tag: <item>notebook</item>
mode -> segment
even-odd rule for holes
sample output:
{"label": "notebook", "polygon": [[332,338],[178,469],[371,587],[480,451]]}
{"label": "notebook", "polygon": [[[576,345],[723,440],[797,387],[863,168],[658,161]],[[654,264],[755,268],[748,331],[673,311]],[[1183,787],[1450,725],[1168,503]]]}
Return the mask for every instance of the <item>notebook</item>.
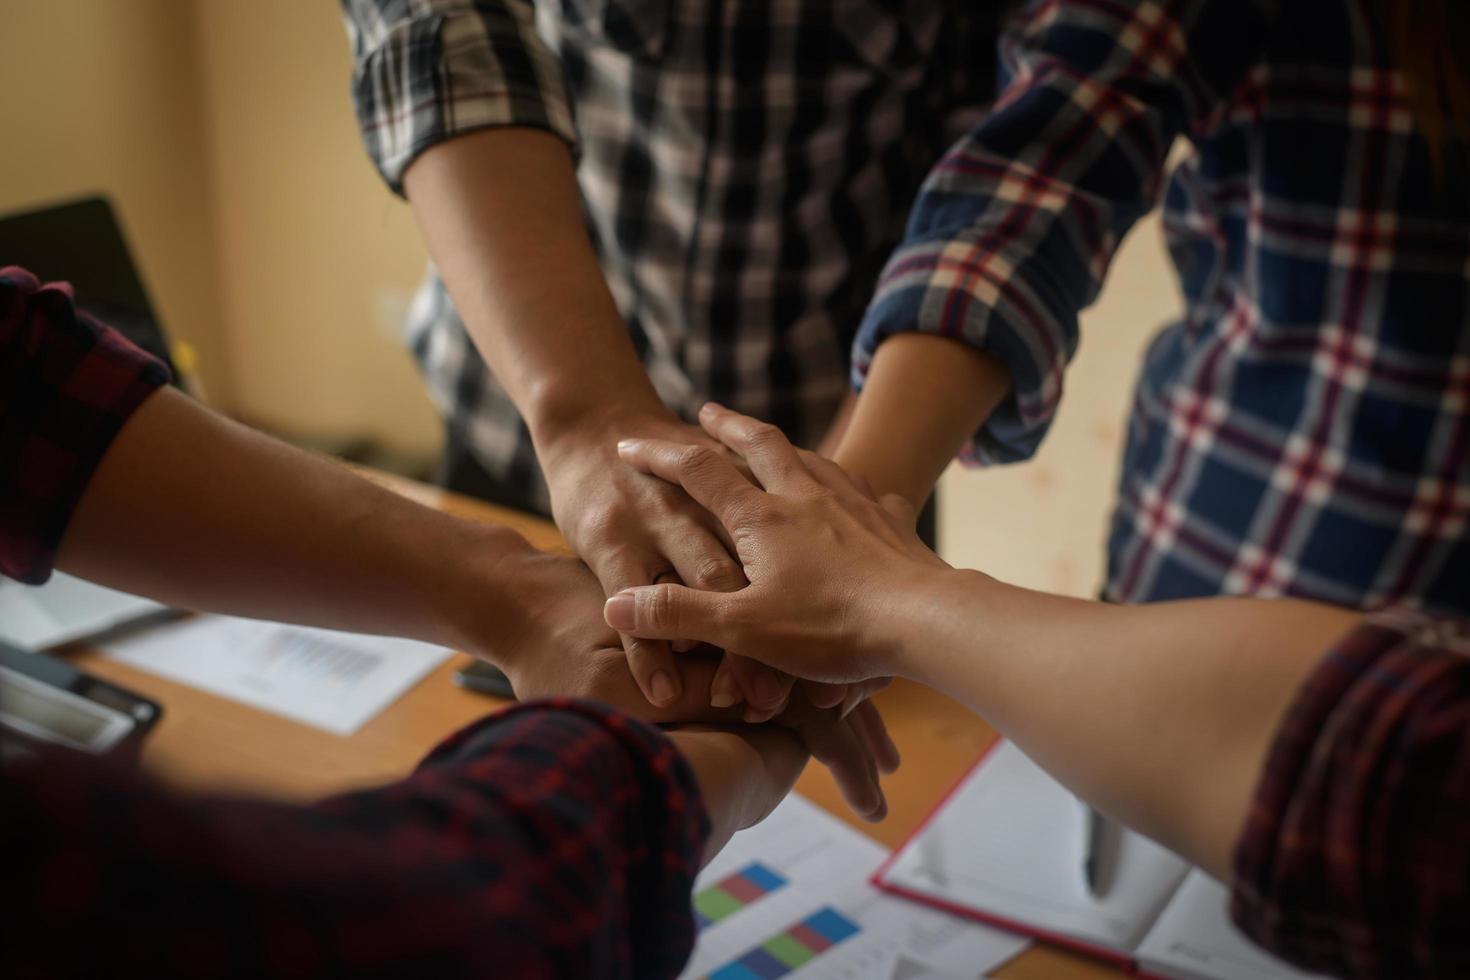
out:
{"label": "notebook", "polygon": [[1120,828],[1110,839],[1105,889],[1095,898],[1085,886],[1082,823],[1076,798],[1009,742],[1001,742],[984,756],[912,837],[875,873],[874,883],[889,892],[1087,952],[1148,975],[1186,980],[1305,980],[1308,976],[1253,945],[1230,921],[1227,890],[1208,875],[1144,836]]}

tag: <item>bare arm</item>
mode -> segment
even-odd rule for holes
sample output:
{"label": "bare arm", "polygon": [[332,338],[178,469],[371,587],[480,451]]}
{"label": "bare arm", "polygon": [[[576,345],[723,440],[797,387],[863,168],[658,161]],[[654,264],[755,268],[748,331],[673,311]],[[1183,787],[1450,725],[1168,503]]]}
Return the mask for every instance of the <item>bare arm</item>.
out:
{"label": "bare arm", "polygon": [[1281,600],[1215,599],[1123,607],[1054,596],[1004,585],[975,572],[950,571],[933,576],[895,617],[909,631],[899,653],[899,670],[964,701],[1079,795],[1227,881],[1231,878],[1231,854],[1245,820],[1264,761],[1288,704],[1331,645],[1360,621],[1359,613],[1318,604]]}
{"label": "bare arm", "polygon": [[[542,130],[508,127],[477,131],[434,145],[409,166],[403,184],[428,246],[478,350],[527,421],[550,488],[554,516],[569,544],[591,566],[607,593],[669,577],[703,589],[732,589],[746,582],[705,514],[671,487],[621,467],[614,451],[618,439],[637,436],[703,440],[701,431],[684,424],[662,404],[639,362],[586,234],[570,151],[562,139]],[[630,666],[648,700],[661,707],[679,702],[685,683],[666,643],[624,638]],[[722,679],[720,686],[760,709],[753,719],[769,718],[784,704],[792,681],[746,660],[729,663],[733,689]]]}
{"label": "bare arm", "polygon": [[833,458],[850,473],[864,478],[879,493],[898,493],[919,509],[952,458],[1010,391],[1010,377],[1002,362],[982,350],[949,338],[909,332],[888,338],[877,350],[851,420]]}
{"label": "bare arm", "polygon": [[895,496],[875,503],[832,464],[797,452],[771,427],[716,409],[703,416],[708,429],[745,459],[765,489],[752,488],[720,454],[667,443],[634,443],[622,450],[633,464],[679,483],[722,518],[753,584],[737,593],[716,595],[666,585],[634,590],[609,601],[606,612],[612,625],[647,635],[692,635],[805,677],[850,682],[887,674],[912,677],[965,701],[1070,787],[1128,824],[1138,827],[1217,875],[1228,878],[1230,850],[1242,827],[1260,767],[1288,702],[1331,644],[1357,621],[1359,614],[1304,602],[1221,599],[1121,608],[1011,588],[979,573],[951,570],[918,542],[911,530],[912,510]]}
{"label": "bare arm", "polygon": [[499,128],[468,133],[426,150],[405,172],[404,187],[430,252],[477,347],[527,421],[540,449],[553,447],[570,432],[597,425],[619,426],[641,417],[677,421],[661,403],[636,356],[585,231],[570,150],[562,140],[547,131],[525,128]]}
{"label": "bare arm", "polygon": [[161,599],[174,605],[358,631],[405,636],[488,653],[486,626],[497,621],[505,626],[525,619],[524,569],[540,555],[510,529],[452,518],[375,486],[332,461],[300,451],[219,416],[170,389],[160,389],[130,417],[103,458],[69,524],[58,554],[57,566],[83,577]]}

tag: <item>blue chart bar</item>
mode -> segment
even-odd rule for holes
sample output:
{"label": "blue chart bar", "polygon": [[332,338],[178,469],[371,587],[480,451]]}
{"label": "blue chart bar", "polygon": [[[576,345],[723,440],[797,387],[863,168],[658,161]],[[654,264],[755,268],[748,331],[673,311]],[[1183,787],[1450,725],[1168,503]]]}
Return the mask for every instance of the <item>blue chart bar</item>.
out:
{"label": "blue chart bar", "polygon": [[829,906],[822,909],[709,975],[708,980],[775,980],[804,965],[825,951],[860,932],[861,927]]}

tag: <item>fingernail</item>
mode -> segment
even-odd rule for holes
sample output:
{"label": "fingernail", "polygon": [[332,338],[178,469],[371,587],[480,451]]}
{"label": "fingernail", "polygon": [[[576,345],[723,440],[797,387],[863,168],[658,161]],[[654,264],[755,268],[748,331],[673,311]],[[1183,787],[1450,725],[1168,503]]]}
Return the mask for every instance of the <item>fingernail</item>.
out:
{"label": "fingernail", "polygon": [[677,699],[678,695],[673,679],[667,671],[659,670],[654,673],[650,682],[651,690],[655,704],[666,705]]}
{"label": "fingernail", "polygon": [[617,444],[617,450],[621,453],[630,451],[634,449],[638,446],[640,440],[634,439],[622,439]]}
{"label": "fingernail", "polygon": [[772,707],[779,703],[783,694],[782,685],[773,675],[765,671],[761,671],[755,674],[753,683],[755,690],[756,700],[765,707]]}
{"label": "fingernail", "polygon": [[729,671],[721,666],[712,682],[710,696],[710,706],[716,708],[727,708],[736,705],[741,699],[738,687]]}
{"label": "fingernail", "polygon": [[622,633],[630,633],[636,628],[636,598],[632,593],[624,591],[607,599],[604,609],[604,617],[608,626]]}
{"label": "fingernail", "polygon": [[726,410],[723,406],[715,402],[711,401],[705,403],[700,410],[700,415],[711,415]]}

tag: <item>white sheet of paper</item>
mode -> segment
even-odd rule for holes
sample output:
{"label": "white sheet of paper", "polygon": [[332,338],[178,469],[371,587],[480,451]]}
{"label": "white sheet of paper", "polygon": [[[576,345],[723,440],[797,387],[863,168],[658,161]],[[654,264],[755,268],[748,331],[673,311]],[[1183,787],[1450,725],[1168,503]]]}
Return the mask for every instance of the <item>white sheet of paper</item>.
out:
{"label": "white sheet of paper", "polygon": [[0,579],[0,639],[21,647],[39,649],[77,641],[147,616],[164,612],[166,607],[153,601],[91,583],[56,571],[45,585],[34,587]]}
{"label": "white sheet of paper", "polygon": [[409,640],[368,636],[229,617],[203,616],[161,626],[107,644],[103,651],[107,657],[197,688],[341,735],[350,735],[406,692],[450,655],[447,649]]}
{"label": "white sheet of paper", "polygon": [[867,882],[886,855],[883,848],[795,793],[758,826],[737,834],[700,876],[696,885],[696,909],[711,907],[700,896],[731,876],[757,865],[781,879],[781,883],[702,927],[693,955],[682,977],[718,980],[747,976],[730,965],[825,908],[857,930],[782,976],[802,980],[974,980],[1031,945],[1026,939],[888,896]]}
{"label": "white sheet of paper", "polygon": [[1088,894],[1082,874],[1082,827],[1076,798],[1009,742],[1001,744],[950,798],[940,815],[903,849],[885,876],[885,881],[944,900],[1130,955],[1189,870],[1189,864],[1143,836],[1120,829],[1113,874],[1102,899]]}
{"label": "white sheet of paper", "polygon": [[1229,894],[1226,888],[1201,870],[1193,869],[1188,875],[1176,895],[1138,949],[1137,958],[1146,971],[1160,975],[1188,980],[1310,980],[1309,975],[1295,969],[1251,943],[1233,924],[1228,913]]}

